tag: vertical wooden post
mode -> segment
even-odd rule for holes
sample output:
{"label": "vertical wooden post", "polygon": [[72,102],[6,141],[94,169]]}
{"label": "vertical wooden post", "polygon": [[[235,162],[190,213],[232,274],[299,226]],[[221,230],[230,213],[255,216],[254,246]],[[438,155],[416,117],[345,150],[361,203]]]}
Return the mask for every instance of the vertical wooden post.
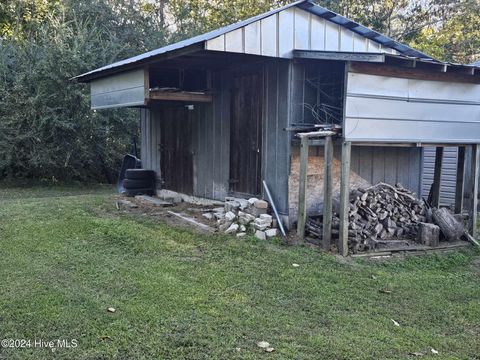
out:
{"label": "vertical wooden post", "polygon": [[308,137],[301,137],[300,156],[300,163],[299,186],[298,215],[297,228],[297,234],[300,239],[303,239],[305,234],[305,227],[307,214],[306,211],[306,198],[307,176],[308,155],[309,151],[309,141]]}
{"label": "vertical wooden post", "polygon": [[479,178],[479,174],[480,170],[479,168],[480,148],[478,144],[474,144],[472,147],[472,159],[471,163],[472,169],[472,179],[473,183],[472,196],[472,204],[470,218],[470,228],[472,236],[476,239],[478,234],[477,229],[477,214],[478,200]]}
{"label": "vertical wooden post", "polygon": [[351,149],[351,142],[342,142],[342,158],[341,173],[340,196],[340,217],[339,240],[338,249],[339,247],[339,253],[344,256],[348,255],[348,238],[349,216],[349,179],[350,171]]}
{"label": "vertical wooden post", "polygon": [[323,218],[323,234],[322,247],[327,250],[329,250],[331,245],[332,225],[332,212],[333,174],[332,170],[333,156],[333,142],[331,136],[327,136],[325,139],[324,152],[324,189]]}
{"label": "vertical wooden post", "polygon": [[465,147],[463,146],[458,147],[457,166],[456,182],[455,205],[455,214],[461,214],[463,210],[464,195],[464,191],[465,157]]}
{"label": "vertical wooden post", "polygon": [[435,207],[439,207],[440,203],[441,178],[442,165],[443,159],[443,147],[438,147],[437,146],[436,151],[434,174],[432,193],[432,206]]}

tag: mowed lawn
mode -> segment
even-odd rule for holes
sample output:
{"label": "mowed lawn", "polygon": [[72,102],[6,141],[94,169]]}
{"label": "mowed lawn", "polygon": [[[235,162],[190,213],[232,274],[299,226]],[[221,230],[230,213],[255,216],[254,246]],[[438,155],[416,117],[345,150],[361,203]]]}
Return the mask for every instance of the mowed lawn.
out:
{"label": "mowed lawn", "polygon": [[[306,247],[286,247],[279,241],[259,241],[251,237],[241,240],[226,236],[205,236],[183,229],[177,229],[141,216],[134,217],[118,212],[112,202],[113,188],[56,188],[0,189],[0,339],[50,340],[78,340],[78,347],[50,349],[30,348],[0,349],[0,359],[332,359],[406,359],[415,357],[412,353],[425,353],[424,358],[449,359],[480,359],[480,263],[478,251],[468,251],[383,263],[354,260],[344,261]],[[269,354],[255,344],[266,340],[275,350]],[[117,309],[113,314],[106,310],[110,307]]]}

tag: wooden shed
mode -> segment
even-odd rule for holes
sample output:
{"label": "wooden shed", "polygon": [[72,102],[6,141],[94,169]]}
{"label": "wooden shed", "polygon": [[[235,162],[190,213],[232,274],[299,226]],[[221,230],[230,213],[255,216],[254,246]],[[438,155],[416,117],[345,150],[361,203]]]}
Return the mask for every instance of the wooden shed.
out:
{"label": "wooden shed", "polygon": [[[308,140],[306,151],[292,131],[329,123],[341,129],[341,134],[333,143],[333,193],[339,194],[339,211],[345,215],[348,187],[382,182],[399,183],[418,194],[422,193],[423,146],[435,146],[438,159],[444,146],[459,148],[462,157],[466,146],[473,154],[467,166],[475,176],[478,171],[478,144],[480,140],[480,68],[475,66],[444,63],[306,0],[302,0],[235,24],[78,75],[79,82],[90,82],[92,109],[119,107],[138,107],[142,131],[141,154],[143,167],[155,170],[160,187],[201,197],[222,200],[227,196],[263,196],[262,179],[268,184],[277,208],[288,226],[296,221],[299,210],[299,189],[306,185],[306,201],[300,207],[311,213],[321,212],[323,207],[324,161],[322,140]],[[463,176],[456,176],[457,206],[463,207]],[[468,191],[477,192],[479,181],[473,181]],[[302,148],[304,160],[307,152],[309,161],[301,163]]]}

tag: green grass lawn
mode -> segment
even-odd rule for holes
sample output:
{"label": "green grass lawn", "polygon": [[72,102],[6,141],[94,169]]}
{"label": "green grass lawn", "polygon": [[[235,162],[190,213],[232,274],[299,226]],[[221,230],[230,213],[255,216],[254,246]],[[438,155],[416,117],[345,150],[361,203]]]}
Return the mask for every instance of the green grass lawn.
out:
{"label": "green grass lawn", "polygon": [[[81,189],[64,188],[0,189],[0,338],[50,340],[63,339],[79,341],[77,347],[52,350],[36,348],[0,349],[0,359],[237,359],[409,359],[412,352],[428,352],[425,358],[450,359],[480,359],[480,256],[472,250],[447,255],[412,258],[402,261],[379,263],[360,261],[344,261],[305,247],[285,247],[278,242],[262,242],[249,237],[241,240],[232,237],[199,235],[183,229],[176,229],[140,216],[135,218],[118,212],[111,199],[111,188]],[[269,354],[255,345],[259,341],[268,341],[275,350]],[[109,307],[115,307],[116,313],[106,312]],[[438,355],[430,354],[431,347],[438,351]],[[392,293],[381,293],[386,288]]]}

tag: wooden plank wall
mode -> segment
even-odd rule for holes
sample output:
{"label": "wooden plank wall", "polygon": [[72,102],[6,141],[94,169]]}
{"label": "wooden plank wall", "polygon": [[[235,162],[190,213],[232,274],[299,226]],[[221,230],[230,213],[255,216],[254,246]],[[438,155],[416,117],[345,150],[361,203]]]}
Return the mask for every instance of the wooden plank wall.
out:
{"label": "wooden plank wall", "polygon": [[[184,141],[192,141],[192,148],[194,152],[194,195],[212,199],[223,200],[228,194],[229,189],[230,149],[230,105],[232,70],[218,72],[213,74],[213,78],[215,91],[213,103],[209,104],[196,104],[192,115],[194,119],[191,131],[193,139],[184,139]],[[290,166],[290,134],[284,130],[289,125],[290,109],[289,91],[291,71],[289,61],[277,61],[269,60],[259,64],[264,70],[265,96],[263,114],[263,134],[262,179],[266,180],[279,212],[283,215],[288,215],[288,177]],[[142,160],[145,168],[152,169],[160,173],[160,154],[158,150],[160,143],[160,126],[155,122],[160,121],[161,112],[156,108],[140,109],[142,140],[141,148]]]}

